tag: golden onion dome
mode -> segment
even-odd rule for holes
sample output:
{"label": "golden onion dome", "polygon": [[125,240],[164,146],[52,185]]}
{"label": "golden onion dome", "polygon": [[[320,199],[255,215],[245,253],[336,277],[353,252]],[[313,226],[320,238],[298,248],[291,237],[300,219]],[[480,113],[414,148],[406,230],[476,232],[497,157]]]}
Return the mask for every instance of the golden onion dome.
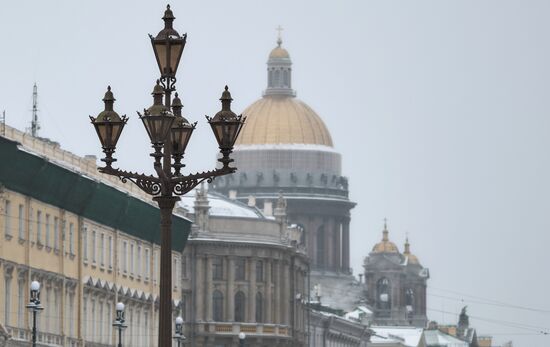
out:
{"label": "golden onion dome", "polygon": [[303,102],[293,97],[279,96],[265,96],[245,109],[243,113],[247,118],[240,135],[236,142],[237,145],[280,144],[309,144],[322,145],[332,147],[333,143],[330,133],[322,120],[313,109]]}
{"label": "golden onion dome", "polygon": [[384,225],[383,236],[382,241],[376,244],[373,248],[372,252],[375,253],[399,253],[399,251],[397,247],[394,243],[390,241],[388,236],[389,232],[388,233],[386,222]]}
{"label": "golden onion dome", "polygon": [[410,264],[416,264],[420,265],[420,263],[417,257],[410,252],[410,244],[407,237],[405,244],[405,248],[403,254],[406,258],[407,257],[409,265]]}

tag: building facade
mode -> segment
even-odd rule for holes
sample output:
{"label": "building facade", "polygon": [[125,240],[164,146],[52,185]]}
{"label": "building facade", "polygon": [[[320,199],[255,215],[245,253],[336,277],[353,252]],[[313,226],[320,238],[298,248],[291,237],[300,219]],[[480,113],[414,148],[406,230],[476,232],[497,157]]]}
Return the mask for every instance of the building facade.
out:
{"label": "building facade", "polygon": [[[125,302],[127,327],[124,334],[125,344],[133,346],[154,346],[157,340],[159,264],[159,211],[148,197],[129,185],[124,185],[97,172],[95,159],[78,157],[60,149],[58,144],[29,136],[6,126],[6,137],[0,137],[0,156],[5,164],[0,169],[0,300],[1,324],[11,336],[7,345],[19,346],[30,345],[31,315],[25,306],[29,301],[29,288],[32,280],[41,282],[41,302],[45,309],[38,314],[39,333],[38,340],[40,345],[73,346],[110,346],[116,342],[112,325],[116,302]],[[176,270],[181,270],[182,251],[190,228],[190,221],[181,216],[174,216],[173,250],[172,257]],[[179,271],[174,271],[173,285],[174,313],[180,312],[182,288]]]}
{"label": "building facade", "polygon": [[203,189],[199,189],[193,202],[189,196],[182,199],[182,207],[189,211],[189,216],[196,222],[183,255],[191,271],[182,273],[184,301],[192,304],[185,307],[186,335],[191,337],[190,346],[238,346],[238,333],[243,332],[247,335],[246,346],[304,346],[307,338],[305,305],[301,299],[307,294],[308,260],[303,246],[300,242],[302,230],[298,226],[286,224],[284,197],[279,197],[275,207],[277,218],[268,218],[259,210],[217,194],[207,194]]}
{"label": "building facade", "polygon": [[411,325],[424,328],[427,324],[426,305],[426,290],[429,277],[429,270],[421,265],[417,257],[411,253],[408,239],[405,243],[404,252],[400,252],[398,248],[389,238],[389,232],[385,223],[381,241],[375,245],[369,255],[364,259],[364,273],[368,303],[373,309],[373,323],[379,325]]}

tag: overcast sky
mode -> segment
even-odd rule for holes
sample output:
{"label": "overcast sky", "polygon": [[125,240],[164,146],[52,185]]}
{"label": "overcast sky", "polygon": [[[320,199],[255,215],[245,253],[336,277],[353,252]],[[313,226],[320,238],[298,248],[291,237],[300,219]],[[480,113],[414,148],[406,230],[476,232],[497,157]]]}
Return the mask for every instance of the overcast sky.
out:
{"label": "overcast sky", "polygon": [[[172,1],[176,30],[190,34],[178,74],[178,90],[185,106],[184,115],[200,122],[189,146],[188,167],[199,171],[213,167],[216,151],[215,140],[203,117],[220,109],[218,98],[227,83],[235,99],[234,109],[239,112],[258,98],[266,84],[265,65],[269,51],[275,46],[277,25],[283,25],[283,44],[293,58],[293,84],[300,98],[317,111],[331,131],[336,149],[342,153],[344,174],[350,178],[351,198],[358,203],[352,214],[352,263],[356,274],[361,270],[362,259],[381,237],[383,218],[388,217],[391,239],[401,247],[408,232],[412,251],[430,271],[428,306],[430,320],[453,324],[462,305],[468,305],[471,321],[480,334],[494,334],[498,343],[513,339],[516,347],[550,347],[550,336],[537,335],[535,329],[550,331],[550,273],[549,266],[550,146],[550,1],[518,1],[234,1]],[[39,85],[40,135],[58,141],[62,147],[80,155],[100,153],[98,140],[88,118],[102,110],[101,99],[109,83],[117,99],[116,111],[131,116],[116,153],[121,167],[152,171],[147,136],[135,112],[153,103],[150,96],[158,71],[147,34],[159,32],[165,1],[4,1],[0,11],[0,110],[6,110],[8,124],[21,129],[30,126],[33,82]]]}

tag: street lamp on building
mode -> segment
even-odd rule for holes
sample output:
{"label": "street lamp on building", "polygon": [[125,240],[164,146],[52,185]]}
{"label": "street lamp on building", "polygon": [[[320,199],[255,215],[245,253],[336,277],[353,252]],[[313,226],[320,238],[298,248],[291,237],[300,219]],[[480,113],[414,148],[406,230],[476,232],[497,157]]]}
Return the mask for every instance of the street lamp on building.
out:
{"label": "street lamp on building", "polygon": [[175,321],[175,331],[174,338],[177,342],[177,346],[180,347],[182,342],[183,342],[187,339],[186,338],[183,333],[183,322],[184,322],[182,317],[178,316]]}
{"label": "street lamp on building", "polygon": [[35,347],[37,338],[37,314],[39,311],[44,309],[40,301],[40,283],[37,281],[32,281],[30,288],[30,298],[29,303],[25,306],[30,309],[32,313],[33,317],[32,338],[32,346]]}
{"label": "street lamp on building", "polygon": [[124,324],[125,322],[125,311],[124,313],[125,306],[122,302],[118,302],[116,305],[116,316],[115,320],[112,325],[116,328],[118,329],[118,347],[122,347],[122,330],[128,326]]}
{"label": "street lamp on building", "polygon": [[245,345],[246,334],[244,332],[240,332],[238,336],[239,338],[239,345],[240,347],[244,347]]}
{"label": "street lamp on building", "polygon": [[235,142],[246,118],[238,115],[231,111],[232,98],[227,86],[221,96],[222,109],[212,118],[207,117],[219,146],[221,167],[210,171],[183,175],[180,170],[185,166],[181,163],[185,150],[196,124],[192,124],[181,115],[182,104],[177,93],[173,101],[171,94],[175,91],[176,73],[185,45],[187,34],[181,35],[173,28],[174,14],[168,5],[163,17],[164,27],[156,37],[150,36],[155,56],[160,72],[160,77],[153,90],[153,105],[139,114],[147,132],[154,151],[151,155],[154,159],[155,176],[136,173],[113,168],[112,164],[117,160],[113,157],[117,142],[127,121],[126,116],[119,116],[114,110],[113,106],[115,99],[109,86],[104,98],[105,108],[96,118],[90,117],[99,138],[105,157],[100,159],[106,164],[98,170],[105,174],[116,176],[124,182],[131,181],[148,194],[152,195],[160,208],[161,243],[159,310],[159,347],[170,347],[172,342],[172,318],[171,219],[173,209],[180,196],[185,194],[204,181],[210,182],[216,177],[233,173],[237,169],[228,165],[233,161],[230,157]]}

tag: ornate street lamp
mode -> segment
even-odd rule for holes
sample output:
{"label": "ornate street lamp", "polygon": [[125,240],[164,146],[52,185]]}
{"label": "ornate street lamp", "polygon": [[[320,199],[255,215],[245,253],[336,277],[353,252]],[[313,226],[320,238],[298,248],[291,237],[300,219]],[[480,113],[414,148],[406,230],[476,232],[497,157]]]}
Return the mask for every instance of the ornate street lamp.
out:
{"label": "ornate street lamp", "polygon": [[118,342],[117,346],[122,347],[122,330],[126,328],[128,326],[124,324],[125,322],[125,314],[124,312],[125,306],[122,302],[118,302],[115,307],[116,311],[116,316],[115,320],[112,325],[116,328],[118,329]]}
{"label": "ornate street lamp", "polygon": [[165,27],[158,33],[156,37],[149,35],[162,78],[175,78],[176,72],[186,43],[187,33],[181,36],[173,27],[173,22],[175,18],[170,8],[170,5],[168,5],[163,17]]}
{"label": "ornate street lamp", "polygon": [[183,318],[180,316],[178,316],[175,321],[175,333],[174,338],[177,342],[177,347],[180,347],[182,342],[183,342],[187,339],[186,338],[183,333]]}
{"label": "ornate street lamp", "polygon": [[107,166],[111,166],[112,162],[117,160],[112,158],[119,138],[124,126],[127,122],[127,118],[125,115],[121,117],[114,111],[113,107],[115,99],[109,85],[103,100],[105,104],[105,109],[95,118],[89,116],[95,128],[99,138],[106,157],[102,159],[106,164]]}
{"label": "ornate street lamp", "polygon": [[33,316],[32,339],[32,346],[35,347],[37,340],[37,313],[45,308],[41,306],[40,297],[40,283],[37,281],[32,281],[30,288],[30,302],[25,306],[31,310]]}
{"label": "ornate street lamp", "polygon": [[161,74],[153,90],[153,105],[138,114],[145,127],[154,151],[151,155],[154,159],[153,167],[157,176],[129,172],[112,167],[116,145],[127,119],[125,116],[120,117],[114,110],[113,105],[115,100],[110,87],[104,97],[105,109],[96,118],[90,117],[101,143],[105,156],[102,160],[107,164],[97,169],[102,173],[118,177],[124,182],[131,181],[144,191],[152,196],[160,208],[161,242],[159,312],[159,347],[170,347],[172,342],[172,310],[171,297],[172,293],[171,230],[171,218],[173,209],[180,196],[185,194],[204,181],[211,182],[215,177],[234,173],[237,168],[228,166],[233,160],[229,156],[246,118],[231,112],[231,94],[226,86],[221,98],[222,110],[211,118],[207,117],[216,138],[220,150],[222,167],[211,171],[182,175],[181,170],[185,165],[181,163],[187,146],[196,125],[183,117],[181,111],[183,106],[177,92],[173,101],[171,95],[175,90],[176,73],[186,40],[186,34],[181,36],[173,27],[174,16],[169,5],[164,14],[165,28],[155,37],[150,36],[155,55]]}

